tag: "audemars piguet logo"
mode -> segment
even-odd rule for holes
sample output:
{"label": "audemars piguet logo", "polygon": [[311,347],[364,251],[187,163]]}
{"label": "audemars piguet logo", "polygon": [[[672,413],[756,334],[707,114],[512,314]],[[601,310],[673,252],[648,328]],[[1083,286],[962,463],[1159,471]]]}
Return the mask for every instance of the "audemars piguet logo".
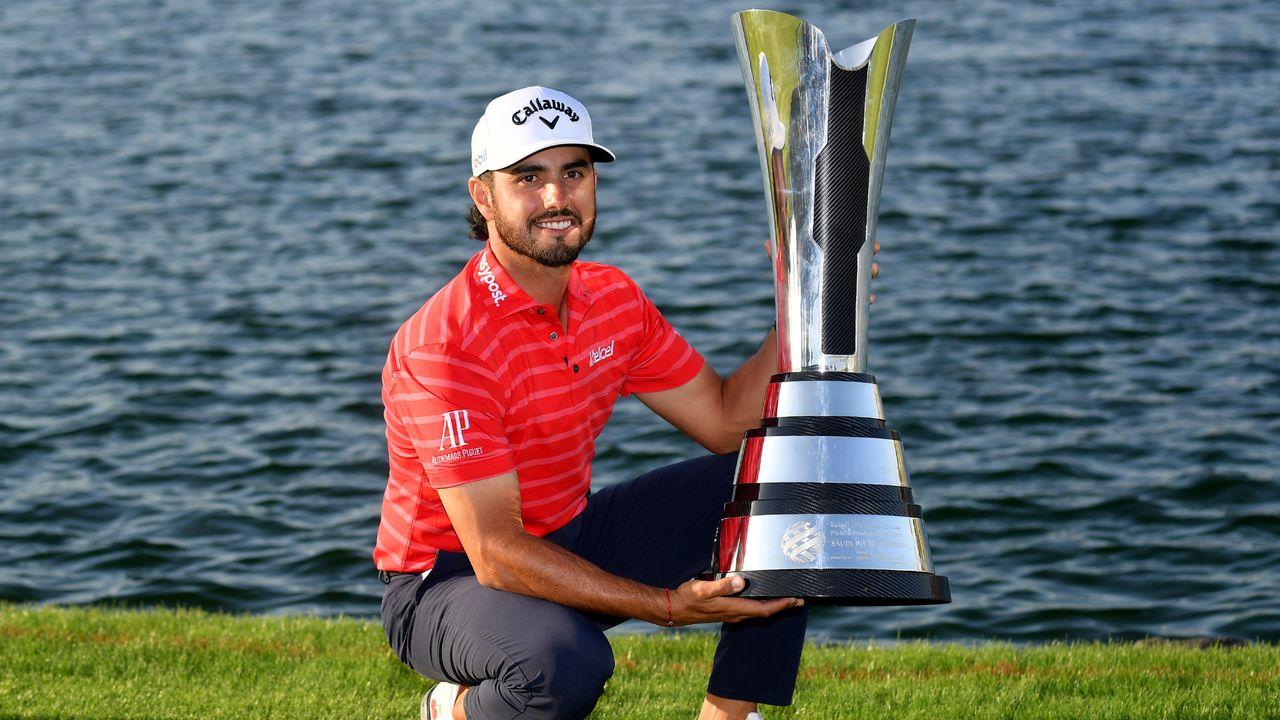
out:
{"label": "audemars piguet logo", "polygon": [[[542,111],[558,111],[574,123],[578,122],[580,118],[573,108],[566,104],[557,100],[548,100],[541,98],[535,98],[511,115],[511,120],[516,125],[523,125],[529,118]],[[551,129],[555,129],[560,119],[559,115],[550,120],[542,116],[537,118]]]}
{"label": "audemars piguet logo", "polygon": [[612,339],[608,345],[601,345],[591,349],[589,352],[589,367],[591,367],[607,358],[611,357],[614,353],[615,341]]}
{"label": "audemars piguet logo", "polygon": [[468,411],[464,409],[447,412],[442,414],[443,423],[442,436],[439,450],[454,449],[466,446],[464,432],[470,428]]}
{"label": "audemars piguet logo", "polygon": [[468,443],[465,433],[470,429],[469,412],[464,409],[446,412],[442,414],[442,434],[439,449],[441,454],[434,456],[431,461],[433,465],[453,462],[467,458],[477,457],[484,454],[484,447],[467,447]]}
{"label": "audemars piguet logo", "polygon": [[490,292],[494,302],[494,307],[500,307],[502,301],[508,297],[496,281],[496,276],[486,258],[482,256],[479,261],[477,268],[476,276],[480,282],[485,284]]}

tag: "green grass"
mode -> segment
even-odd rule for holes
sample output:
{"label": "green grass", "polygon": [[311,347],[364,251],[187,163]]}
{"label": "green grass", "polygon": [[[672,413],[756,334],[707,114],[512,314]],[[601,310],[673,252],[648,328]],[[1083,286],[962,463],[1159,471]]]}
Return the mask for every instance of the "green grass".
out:
{"label": "green grass", "polygon": [[[38,607],[0,604],[0,718],[414,718],[427,682],[402,666],[391,654],[376,623],[363,620],[223,615],[188,610],[158,611]],[[1142,718],[1280,718],[1280,648],[1270,645],[1200,650],[1171,644],[1057,644],[1023,647],[994,643],[975,645],[908,643],[888,646],[863,643],[808,647],[794,707],[766,709],[769,720],[788,718]],[[613,637],[618,667],[593,718],[692,718],[703,690],[715,640],[712,633],[686,632]]]}

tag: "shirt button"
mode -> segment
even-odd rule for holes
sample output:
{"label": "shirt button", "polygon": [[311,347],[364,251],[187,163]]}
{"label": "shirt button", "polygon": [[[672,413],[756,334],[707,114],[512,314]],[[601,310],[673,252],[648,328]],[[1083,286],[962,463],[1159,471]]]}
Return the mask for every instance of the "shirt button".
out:
{"label": "shirt button", "polygon": [[579,371],[579,367],[576,363],[572,366],[573,372],[578,373]]}
{"label": "shirt button", "polygon": [[558,335],[556,332],[552,331],[549,335],[550,340],[554,341],[558,339]]}
{"label": "shirt button", "polygon": [[545,308],[538,307],[536,311],[538,315],[544,315],[547,313],[546,312]]}

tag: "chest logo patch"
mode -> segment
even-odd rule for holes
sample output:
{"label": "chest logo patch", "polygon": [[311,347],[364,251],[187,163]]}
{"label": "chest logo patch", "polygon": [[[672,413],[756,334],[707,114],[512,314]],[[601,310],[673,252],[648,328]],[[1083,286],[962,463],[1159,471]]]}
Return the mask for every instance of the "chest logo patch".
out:
{"label": "chest logo patch", "polygon": [[589,352],[589,368],[614,355],[615,346],[615,340],[611,340],[607,346],[602,344],[592,348]]}

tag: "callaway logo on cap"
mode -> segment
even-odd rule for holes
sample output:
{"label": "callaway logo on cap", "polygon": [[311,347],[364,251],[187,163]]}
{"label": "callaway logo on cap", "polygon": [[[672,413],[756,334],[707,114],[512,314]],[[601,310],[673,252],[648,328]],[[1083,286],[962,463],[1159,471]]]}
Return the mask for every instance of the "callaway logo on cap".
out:
{"label": "callaway logo on cap", "polygon": [[474,177],[487,171],[505,168],[541,150],[560,145],[580,145],[586,147],[595,162],[611,162],[616,158],[611,151],[593,141],[590,117],[584,105],[567,94],[540,86],[533,86],[510,92],[491,101],[474,129],[472,141],[472,168]]}

